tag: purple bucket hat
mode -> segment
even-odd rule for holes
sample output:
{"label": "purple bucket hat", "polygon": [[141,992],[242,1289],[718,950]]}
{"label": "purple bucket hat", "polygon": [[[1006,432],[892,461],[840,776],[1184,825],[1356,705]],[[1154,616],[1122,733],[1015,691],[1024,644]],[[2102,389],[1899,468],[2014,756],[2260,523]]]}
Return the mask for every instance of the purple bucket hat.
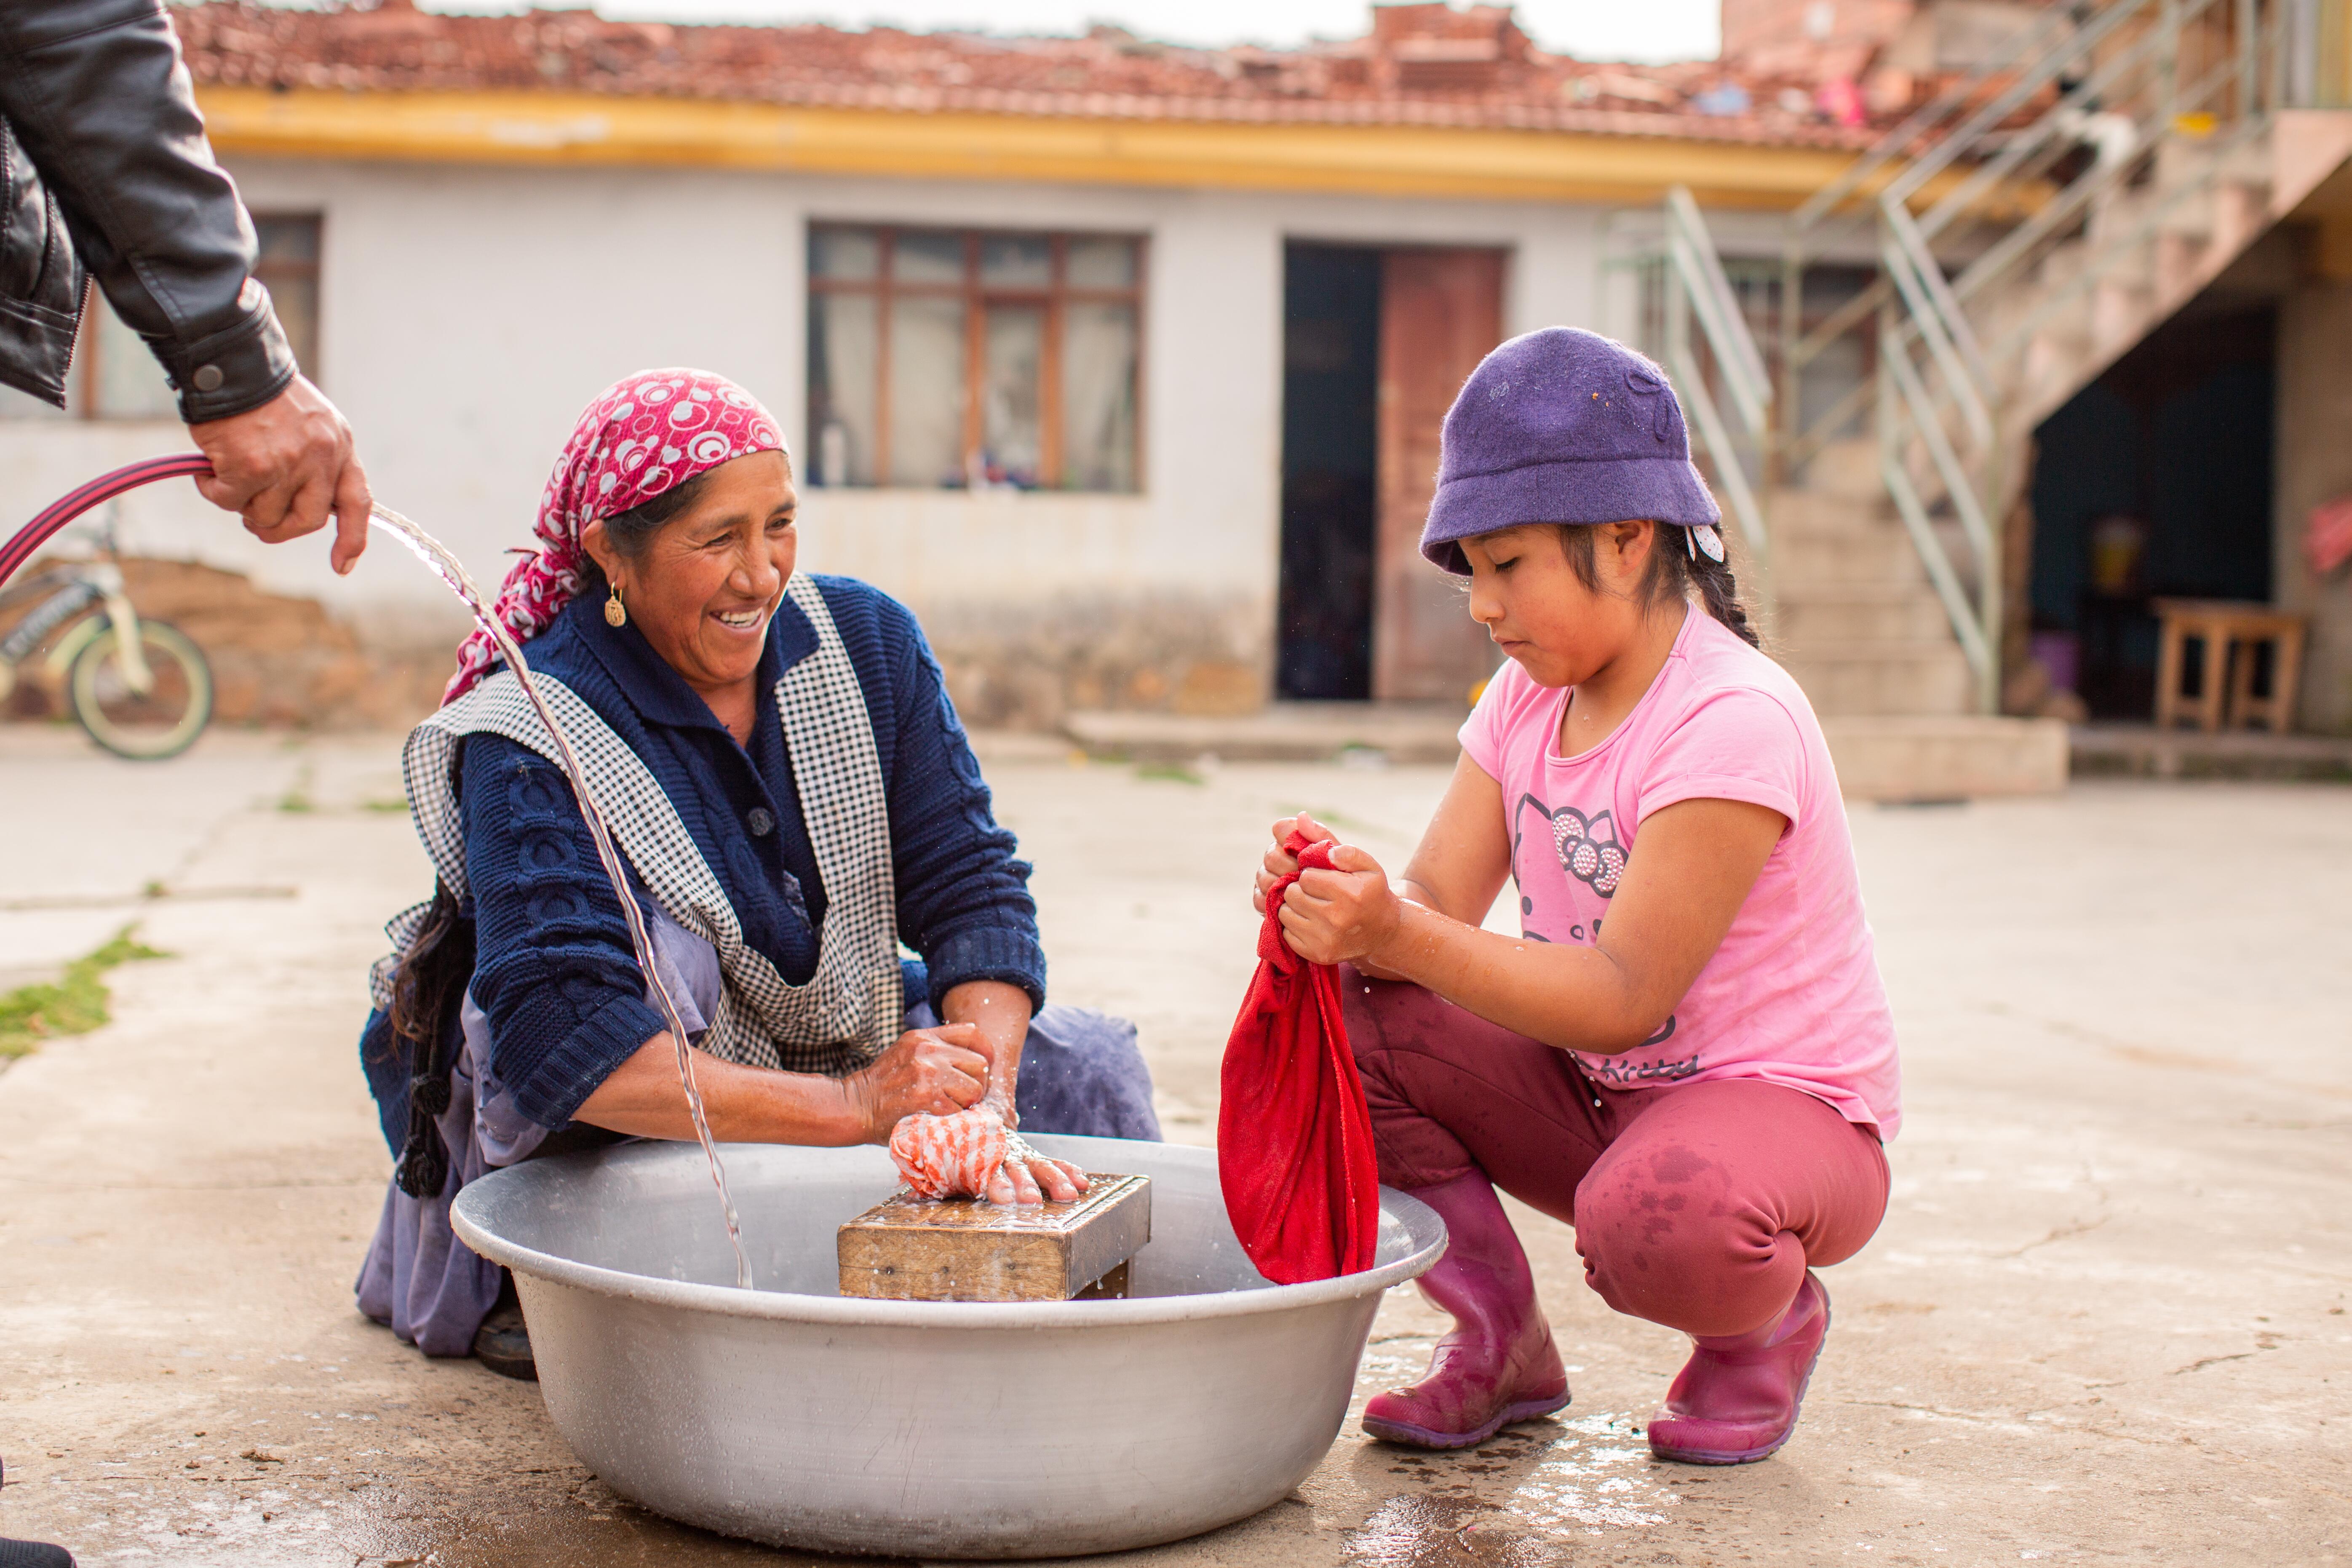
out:
{"label": "purple bucket hat", "polygon": [[1619,342],[1587,331],[1554,326],[1513,338],[1489,353],[1468,378],[1444,419],[1435,495],[1419,543],[1423,555],[1450,574],[1469,574],[1457,541],[1525,523],[1594,523],[1644,520],[1692,527],[1718,524],[1721,513],[1692,461],[1682,410],[1663,370]]}

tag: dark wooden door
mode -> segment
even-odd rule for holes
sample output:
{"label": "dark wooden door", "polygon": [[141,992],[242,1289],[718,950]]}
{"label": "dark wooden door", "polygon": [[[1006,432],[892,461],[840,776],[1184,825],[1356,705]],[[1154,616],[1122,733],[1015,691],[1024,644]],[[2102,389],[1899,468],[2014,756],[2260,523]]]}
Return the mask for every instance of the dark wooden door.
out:
{"label": "dark wooden door", "polygon": [[1384,258],[1379,368],[1377,515],[1372,686],[1376,700],[1460,700],[1492,669],[1491,642],[1471,619],[1461,581],[1430,564],[1419,553],[1418,542],[1433,492],[1443,418],[1470,371],[1501,339],[1504,253],[1496,249],[1391,249]]}

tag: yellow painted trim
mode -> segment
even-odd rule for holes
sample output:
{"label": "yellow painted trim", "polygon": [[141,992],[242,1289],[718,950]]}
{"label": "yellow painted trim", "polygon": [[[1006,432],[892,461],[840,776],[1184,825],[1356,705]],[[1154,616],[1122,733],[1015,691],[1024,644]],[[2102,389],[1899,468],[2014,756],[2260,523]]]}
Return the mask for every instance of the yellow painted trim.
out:
{"label": "yellow painted trim", "polygon": [[680,166],[1134,185],[1650,205],[1676,183],[1689,186],[1702,205],[1790,208],[1820,188],[1851,162],[1852,153],[1812,149],[1581,133],[1412,127],[1119,121],[961,112],[923,112],[530,92],[286,92],[211,86],[197,93],[215,148],[232,154],[500,163]]}

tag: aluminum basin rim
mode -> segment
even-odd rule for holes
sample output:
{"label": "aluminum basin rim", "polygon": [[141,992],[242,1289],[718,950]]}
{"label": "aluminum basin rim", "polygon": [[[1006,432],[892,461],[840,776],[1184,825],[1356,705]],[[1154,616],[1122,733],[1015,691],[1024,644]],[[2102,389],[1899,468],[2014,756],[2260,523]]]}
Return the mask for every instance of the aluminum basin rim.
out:
{"label": "aluminum basin rim", "polygon": [[722,1316],[842,1325],[985,1331],[1111,1327],[1248,1316],[1322,1306],[1380,1291],[1416,1277],[1434,1262],[1446,1245],[1441,1221],[1411,1195],[1384,1186],[1380,1189],[1381,1208],[1411,1224],[1421,1209],[1428,1218],[1413,1231],[1434,1230],[1437,1237],[1403,1257],[1365,1271],[1307,1283],[1118,1300],[1016,1303],[903,1301],[831,1297],[663,1279],[550,1255],[507,1239],[485,1228],[468,1211],[478,1189],[528,1165],[493,1172],[459,1192],[451,1210],[452,1228],[468,1247],[488,1259],[542,1279],[595,1293]]}

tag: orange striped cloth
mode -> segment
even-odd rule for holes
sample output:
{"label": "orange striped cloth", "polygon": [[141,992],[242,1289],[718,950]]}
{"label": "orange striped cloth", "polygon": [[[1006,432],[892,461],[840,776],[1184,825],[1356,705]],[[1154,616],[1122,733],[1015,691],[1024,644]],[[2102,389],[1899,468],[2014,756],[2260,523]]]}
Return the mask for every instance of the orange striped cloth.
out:
{"label": "orange striped cloth", "polygon": [[993,1109],[982,1104],[950,1115],[913,1114],[901,1119],[889,1140],[889,1152],[909,1188],[924,1197],[982,1196],[1018,1141]]}

